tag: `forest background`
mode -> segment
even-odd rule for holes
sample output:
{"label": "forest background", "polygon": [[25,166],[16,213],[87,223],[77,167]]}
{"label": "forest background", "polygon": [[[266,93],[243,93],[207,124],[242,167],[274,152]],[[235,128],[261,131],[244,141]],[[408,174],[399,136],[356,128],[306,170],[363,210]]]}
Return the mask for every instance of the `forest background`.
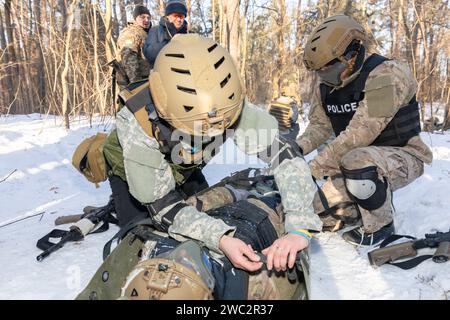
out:
{"label": "forest background", "polygon": [[[249,100],[257,104],[265,104],[283,93],[294,96],[300,104],[309,103],[316,75],[306,70],[302,62],[303,48],[309,34],[324,18],[337,13],[344,13],[353,17],[369,31],[371,49],[392,58],[397,58],[407,62],[418,82],[418,96],[425,131],[450,129],[449,99],[450,95],[449,75],[450,71],[450,8],[448,0],[327,0],[187,0],[189,30],[213,38],[227,48],[235,59],[241,73]],[[111,69],[108,64],[116,54],[115,42],[120,31],[130,22],[132,10],[136,4],[145,4],[151,10],[153,26],[157,24],[164,11],[164,1],[108,0],[0,0],[0,115],[37,113],[63,116],[66,128],[70,128],[70,121],[81,115],[91,118],[97,114],[106,116],[114,114]],[[437,113],[445,116],[436,119]]]}

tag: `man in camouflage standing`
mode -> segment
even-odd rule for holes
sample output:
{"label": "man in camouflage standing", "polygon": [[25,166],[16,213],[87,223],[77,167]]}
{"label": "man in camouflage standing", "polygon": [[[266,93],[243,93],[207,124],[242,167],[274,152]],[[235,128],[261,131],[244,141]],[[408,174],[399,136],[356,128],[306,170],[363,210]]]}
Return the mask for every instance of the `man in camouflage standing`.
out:
{"label": "man in camouflage standing", "polygon": [[322,218],[325,228],[337,230],[347,224],[361,226],[343,234],[344,239],[352,243],[367,245],[378,243],[394,232],[393,217],[392,192],[409,184],[423,174],[424,164],[432,162],[432,153],[420,138],[420,127],[419,108],[416,98],[417,84],[408,67],[403,63],[375,54],[366,54],[366,33],[362,26],[348,16],[337,15],[328,18],[313,31],[304,49],[304,62],[307,68],[316,72],[320,81],[314,94],[309,117],[310,123],[305,132],[297,140],[305,155],[318,148],[335,132],[336,138],[314,157],[309,163],[313,176],[317,179],[327,179],[314,201],[315,210]]}
{"label": "man in camouflage standing", "polygon": [[143,55],[142,48],[147,37],[148,32],[151,27],[151,16],[149,10],[144,6],[139,5],[134,8],[133,14],[134,22],[130,23],[120,34],[117,42],[118,48],[118,55],[117,59],[120,63],[125,74],[118,76],[117,83],[121,86],[125,86],[129,84],[148,77],[150,69],[147,61]]}

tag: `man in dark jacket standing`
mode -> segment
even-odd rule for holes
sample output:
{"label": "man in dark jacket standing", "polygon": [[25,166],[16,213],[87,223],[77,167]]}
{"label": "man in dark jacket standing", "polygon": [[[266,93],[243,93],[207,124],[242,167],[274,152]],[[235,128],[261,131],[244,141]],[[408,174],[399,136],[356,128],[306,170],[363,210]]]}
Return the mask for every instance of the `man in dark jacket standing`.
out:
{"label": "man in dark jacket standing", "polygon": [[144,54],[150,65],[150,68],[153,69],[156,58],[161,49],[177,34],[186,34],[188,31],[188,25],[185,19],[187,15],[187,7],[184,0],[167,0],[165,11],[165,16],[160,19],[159,25],[152,28],[149,32],[143,48],[144,50]]}

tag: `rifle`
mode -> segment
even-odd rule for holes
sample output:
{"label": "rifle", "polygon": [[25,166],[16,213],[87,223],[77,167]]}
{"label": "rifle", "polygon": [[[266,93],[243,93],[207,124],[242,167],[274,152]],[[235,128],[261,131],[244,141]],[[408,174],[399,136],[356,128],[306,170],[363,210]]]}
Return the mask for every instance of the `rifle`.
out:
{"label": "rifle", "polygon": [[130,80],[122,64],[115,59],[114,59],[106,64],[112,68],[112,78],[111,93],[113,101],[114,106],[115,104],[114,111],[114,112],[115,117],[120,108],[118,104],[117,93],[117,85],[121,88],[129,85],[130,84]]}
{"label": "rifle", "polygon": [[75,223],[79,221],[89,215],[96,215],[101,211],[114,212],[115,208],[114,209],[114,204],[112,198],[111,199],[106,205],[101,207],[87,206],[83,209],[83,214],[81,214],[62,216],[58,217],[55,221],[55,226],[62,225],[71,223]]}
{"label": "rifle", "polygon": [[[49,234],[38,240],[37,246],[40,249],[45,251],[36,257],[37,261],[41,262],[48,256],[55,251],[63,247],[67,242],[78,241],[82,240],[84,237],[80,230],[78,228],[74,228],[69,231],[67,231],[56,229],[52,230]],[[55,243],[50,242],[50,238],[58,238],[62,239],[59,242]]]}
{"label": "rifle", "polygon": [[[424,261],[431,258],[436,263],[444,263],[450,259],[450,231],[448,232],[438,232],[434,234],[426,234],[424,239],[418,239],[408,236],[395,235],[388,238],[381,244],[379,249],[376,249],[368,253],[370,263],[375,266],[380,266],[387,263],[401,268],[406,270],[413,268]],[[391,263],[403,258],[412,257],[417,256],[417,250],[425,248],[438,248],[433,255],[424,255],[399,263]],[[387,246],[391,243],[402,238],[408,238],[412,240],[403,243]]]}
{"label": "rifle", "polygon": [[[109,229],[109,223],[118,224],[118,220],[111,214],[114,212],[114,203],[112,197],[106,206],[97,208],[80,216],[75,216],[63,217],[63,219],[80,218],[75,224],[70,227],[69,231],[55,229],[53,230],[42,238],[38,240],[36,246],[44,252],[37,256],[37,261],[41,262],[52,253],[63,247],[66,243],[71,242],[79,241],[83,240],[86,235],[104,232]],[[50,238],[59,238],[60,240],[56,243],[50,242]]]}

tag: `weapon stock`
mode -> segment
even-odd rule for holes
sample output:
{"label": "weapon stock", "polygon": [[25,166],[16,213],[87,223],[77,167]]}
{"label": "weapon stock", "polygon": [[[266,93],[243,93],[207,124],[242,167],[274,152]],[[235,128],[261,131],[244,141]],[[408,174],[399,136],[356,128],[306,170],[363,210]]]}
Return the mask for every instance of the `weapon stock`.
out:
{"label": "weapon stock", "polygon": [[[399,267],[403,269],[411,269],[427,259],[432,258],[433,261],[437,263],[442,263],[448,261],[450,258],[450,231],[448,232],[437,232],[433,234],[426,234],[424,239],[415,240],[415,239],[409,236],[393,236],[384,241],[379,249],[376,249],[368,253],[368,257],[371,264],[375,266],[380,266],[387,263],[391,263]],[[405,258],[417,256],[417,250],[424,248],[437,248],[434,255],[423,255],[404,262],[394,264],[392,262]],[[404,237],[414,239],[414,240],[409,241],[398,244],[386,246],[394,241]]]}
{"label": "weapon stock", "polygon": [[389,262],[392,262],[403,258],[417,256],[417,251],[414,247],[414,241],[409,241],[403,243],[390,246],[374,250],[368,253],[369,260],[372,265],[380,266]]}
{"label": "weapon stock", "polygon": [[77,222],[83,218],[83,215],[81,214],[77,215],[71,215],[58,217],[55,221],[55,224],[56,226],[61,225],[72,223],[76,223]]}
{"label": "weapon stock", "polygon": [[[38,239],[37,247],[45,251],[36,257],[37,261],[41,262],[52,253],[57,250],[63,247],[67,242],[78,241],[82,240],[84,238],[80,230],[76,228],[73,228],[69,231],[60,230],[56,229],[54,230],[39,240]],[[58,238],[62,239],[59,242],[55,243],[50,242],[50,238]]]}

